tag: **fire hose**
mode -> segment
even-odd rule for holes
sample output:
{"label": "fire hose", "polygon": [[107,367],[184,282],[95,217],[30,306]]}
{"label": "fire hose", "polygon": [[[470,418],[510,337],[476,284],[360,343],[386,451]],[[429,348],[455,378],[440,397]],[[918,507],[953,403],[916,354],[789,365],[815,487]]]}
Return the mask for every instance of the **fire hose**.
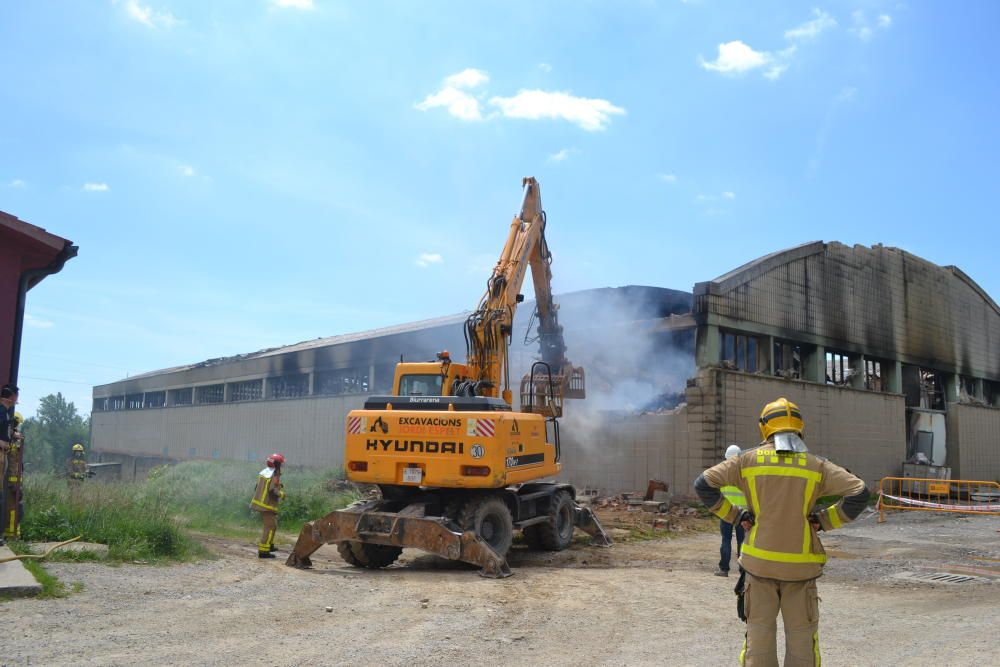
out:
{"label": "fire hose", "polygon": [[51,547],[43,554],[26,554],[16,555],[8,557],[0,558],[0,563],[4,563],[16,560],[31,559],[43,559],[47,557],[55,550],[76,541],[81,540],[82,534],[69,540],[56,544]]}

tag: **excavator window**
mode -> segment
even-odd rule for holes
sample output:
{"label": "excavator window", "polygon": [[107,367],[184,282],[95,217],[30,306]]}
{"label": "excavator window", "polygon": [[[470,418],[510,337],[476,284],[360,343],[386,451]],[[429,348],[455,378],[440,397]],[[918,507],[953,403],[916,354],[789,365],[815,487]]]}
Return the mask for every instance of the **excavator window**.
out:
{"label": "excavator window", "polygon": [[400,380],[399,396],[442,396],[442,390],[443,376],[439,374],[412,374],[410,375],[403,375]]}

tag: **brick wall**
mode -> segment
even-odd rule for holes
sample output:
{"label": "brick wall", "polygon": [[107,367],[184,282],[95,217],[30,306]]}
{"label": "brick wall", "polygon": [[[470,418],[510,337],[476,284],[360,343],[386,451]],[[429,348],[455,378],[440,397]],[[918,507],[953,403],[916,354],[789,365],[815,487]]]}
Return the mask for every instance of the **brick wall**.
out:
{"label": "brick wall", "polygon": [[952,470],[952,478],[991,481],[1000,481],[1000,408],[985,407],[974,405],[954,403],[948,405],[947,418],[947,461]]}

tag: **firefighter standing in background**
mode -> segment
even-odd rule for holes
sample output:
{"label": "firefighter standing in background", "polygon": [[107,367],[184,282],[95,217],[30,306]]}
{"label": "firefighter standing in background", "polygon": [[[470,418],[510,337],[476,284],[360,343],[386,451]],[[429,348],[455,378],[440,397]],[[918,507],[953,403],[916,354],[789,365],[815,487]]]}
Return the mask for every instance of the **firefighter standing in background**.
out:
{"label": "firefighter standing in background", "polygon": [[[729,574],[732,551],[732,539],[735,528],[737,547],[737,559],[740,555],[745,535],[744,527],[738,522],[734,524],[720,518],[720,529],[721,539],[719,568],[713,573],[717,576],[728,576]],[[746,507],[747,503],[742,491],[737,486],[724,486],[721,490],[724,497],[734,506]],[[727,460],[741,454],[742,450],[738,445],[732,444],[727,448],[725,456]]]}
{"label": "firefighter standing in background", "polygon": [[67,474],[71,484],[78,485],[82,483],[87,476],[88,470],[88,466],[86,460],[84,447],[78,443],[72,446],[72,455],[67,461]]}
{"label": "firefighter standing in background", "polygon": [[7,469],[4,480],[7,502],[6,515],[6,522],[2,537],[7,540],[20,538],[20,525],[23,515],[22,489],[23,479],[24,439],[20,429],[24,419],[20,413],[15,412],[12,427],[12,436],[9,450],[7,454]]}
{"label": "firefighter standing in background", "polygon": [[258,545],[258,558],[274,558],[274,538],[277,526],[277,519],[278,505],[285,495],[280,479],[282,466],[285,460],[281,454],[273,453],[266,461],[267,467],[260,471],[255,492],[250,504],[250,508],[261,515],[263,523],[263,532]]}
{"label": "firefighter standing in background", "polygon": [[[739,563],[746,576],[743,603],[747,629],[739,664],[755,667],[777,667],[776,618],[780,610],[785,628],[785,667],[820,664],[818,629],[819,612],[816,579],[821,575],[826,556],[816,531],[834,529],[856,518],[866,506],[869,493],[863,481],[841,467],[808,452],[802,439],[803,421],[798,407],[783,397],[765,406],[758,423],[763,440],[759,446],[708,469],[695,482],[695,489],[702,501],[722,520],[743,523],[748,530]],[[739,487],[750,501],[750,509],[731,504],[719,490],[726,486]],[[844,496],[837,504],[813,514],[812,510],[819,496]]]}

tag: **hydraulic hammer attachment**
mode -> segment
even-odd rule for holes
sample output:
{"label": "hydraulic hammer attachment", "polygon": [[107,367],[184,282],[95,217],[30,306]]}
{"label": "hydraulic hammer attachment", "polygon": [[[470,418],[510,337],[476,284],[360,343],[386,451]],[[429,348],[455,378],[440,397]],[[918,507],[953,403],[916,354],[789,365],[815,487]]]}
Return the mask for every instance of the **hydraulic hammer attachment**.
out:
{"label": "hydraulic hammer attachment", "polygon": [[293,550],[285,565],[300,568],[312,567],[310,556],[324,544],[348,541],[392,546],[417,548],[450,560],[460,560],[480,567],[480,576],[491,578],[506,578],[512,574],[505,558],[501,557],[484,541],[471,531],[457,532],[448,528],[445,517],[423,517],[423,504],[413,504],[398,512],[377,512],[379,501],[375,500],[349,509],[334,511],[322,518],[304,525]]}

